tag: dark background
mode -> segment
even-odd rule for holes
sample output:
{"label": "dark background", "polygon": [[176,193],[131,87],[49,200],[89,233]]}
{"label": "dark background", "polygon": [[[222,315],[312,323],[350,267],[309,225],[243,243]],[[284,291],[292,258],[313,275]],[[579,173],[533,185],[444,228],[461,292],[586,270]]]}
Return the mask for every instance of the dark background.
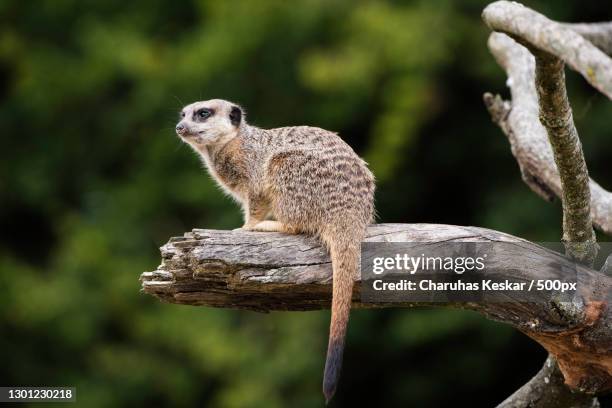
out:
{"label": "dark background", "polygon": [[[180,1],[36,1],[4,0],[0,10],[0,385],[72,385],[78,388],[78,405],[89,407],[167,406],[256,407],[321,407],[320,387],[330,312],[260,314],[162,304],[139,292],[139,273],[156,268],[161,244],[193,227],[232,229],[241,225],[240,210],[216,188],[193,152],[176,137],[173,130],[181,106],[199,99],[224,98],[244,105],[251,123],[264,127],[307,124],[338,131],[369,163],[379,182],[376,199],[380,222],[426,222],[474,225],[501,230],[536,241],[557,241],[561,233],[560,204],[544,202],[524,185],[504,135],[490,120],[481,100],[485,90],[507,94],[506,78],[485,47],[488,31],[479,18],[484,1]],[[332,406],[425,407],[463,405],[489,407],[500,402],[537,372],[546,357],[540,346],[514,330],[467,312],[438,309],[353,311],[342,381]],[[608,189],[612,188],[611,103],[571,71],[568,75],[569,94],[592,176]],[[597,1],[531,2],[527,4],[554,19],[574,22],[612,20],[610,4]]]}

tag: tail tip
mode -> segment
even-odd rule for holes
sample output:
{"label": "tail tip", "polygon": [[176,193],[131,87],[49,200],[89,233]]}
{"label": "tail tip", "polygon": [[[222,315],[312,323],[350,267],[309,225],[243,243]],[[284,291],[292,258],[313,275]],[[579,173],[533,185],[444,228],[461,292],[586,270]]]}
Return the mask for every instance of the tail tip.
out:
{"label": "tail tip", "polygon": [[328,346],[328,350],[323,378],[323,393],[325,397],[326,404],[327,406],[335,394],[339,380],[343,354],[344,342],[344,336],[337,338],[331,337]]}
{"label": "tail tip", "polygon": [[326,368],[323,380],[323,393],[325,397],[325,402],[326,406],[327,406],[335,394],[338,381],[338,372],[334,364],[329,364]]}
{"label": "tail tip", "polygon": [[323,393],[325,397],[325,405],[328,406],[335,393],[336,389],[336,388],[335,384],[328,383],[324,383],[323,389]]}

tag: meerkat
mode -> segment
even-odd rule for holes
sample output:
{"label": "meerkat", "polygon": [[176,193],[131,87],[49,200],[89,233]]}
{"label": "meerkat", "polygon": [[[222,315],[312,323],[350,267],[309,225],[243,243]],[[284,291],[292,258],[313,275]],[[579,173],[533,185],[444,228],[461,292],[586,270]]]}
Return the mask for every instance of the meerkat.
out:
{"label": "meerkat", "polygon": [[323,384],[323,391],[327,403],[333,397],[338,383],[351,304],[354,278],[358,271],[361,242],[365,235],[367,225],[374,221],[374,178],[366,163],[337,134],[320,128],[303,126],[262,129],[246,123],[244,110],[239,105],[223,100],[215,99],[193,103],[183,108],[180,113],[181,118],[175,132],[200,155],[213,179],[242,206],[244,217],[243,230],[309,234],[319,237],[330,252],[333,271],[333,291],[330,329]]}

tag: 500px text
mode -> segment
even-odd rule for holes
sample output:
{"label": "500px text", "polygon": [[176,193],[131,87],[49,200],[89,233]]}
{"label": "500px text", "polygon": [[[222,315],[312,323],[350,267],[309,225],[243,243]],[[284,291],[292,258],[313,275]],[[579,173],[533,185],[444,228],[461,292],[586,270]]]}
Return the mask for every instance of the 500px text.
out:
{"label": "500px text", "polygon": [[379,279],[372,282],[373,289],[377,291],[482,291],[546,291],[553,290],[563,292],[575,291],[578,288],[576,282],[565,282],[558,280],[532,280],[527,282],[497,281],[484,279],[479,282],[463,282],[460,279],[454,282],[435,282],[431,280],[425,279],[418,282],[403,279],[399,281],[391,282],[387,282]]}

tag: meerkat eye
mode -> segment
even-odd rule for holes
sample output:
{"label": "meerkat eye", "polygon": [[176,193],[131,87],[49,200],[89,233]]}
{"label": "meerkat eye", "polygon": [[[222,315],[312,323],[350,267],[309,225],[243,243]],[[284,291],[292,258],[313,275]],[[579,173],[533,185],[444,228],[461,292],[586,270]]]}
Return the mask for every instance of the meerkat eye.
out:
{"label": "meerkat eye", "polygon": [[185,117],[185,112],[183,111],[180,112],[180,117],[183,118]]}
{"label": "meerkat eye", "polygon": [[197,111],[197,116],[202,119],[206,119],[212,115],[212,111],[209,109],[204,108]]}

